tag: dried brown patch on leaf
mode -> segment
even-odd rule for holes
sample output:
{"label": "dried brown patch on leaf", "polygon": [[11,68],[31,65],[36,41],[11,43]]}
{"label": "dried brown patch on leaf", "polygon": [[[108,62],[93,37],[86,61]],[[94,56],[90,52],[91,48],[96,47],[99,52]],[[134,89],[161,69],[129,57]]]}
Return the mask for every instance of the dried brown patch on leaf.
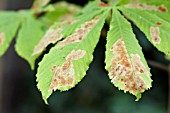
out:
{"label": "dried brown patch on leaf", "polygon": [[147,10],[152,11],[164,12],[168,12],[168,10],[165,6],[161,5],[160,6],[150,5],[144,4],[146,3],[135,4],[129,3],[131,4],[128,4],[124,7],[129,8],[134,8]]}
{"label": "dried brown patch on leaf", "polygon": [[57,68],[57,66],[55,65],[53,66],[52,67],[50,71],[52,72],[56,70]]}
{"label": "dried brown patch on leaf", "polygon": [[73,86],[75,81],[75,72],[74,70],[72,61],[74,60],[78,60],[83,57],[85,56],[86,52],[87,51],[81,50],[76,50],[78,51],[72,50],[74,51],[70,51],[72,52],[68,54],[66,58],[66,62],[64,62],[62,66],[53,66],[51,70],[50,71],[54,72],[54,74],[51,84],[49,88],[49,91],[54,90],[55,90],[59,87]]}
{"label": "dried brown patch on leaf", "polygon": [[103,2],[99,2],[98,5],[99,6],[106,7],[110,6],[109,5]]}
{"label": "dried brown patch on leaf", "polygon": [[60,40],[61,38],[62,40],[62,34],[59,33],[62,31],[62,30],[64,26],[75,23],[76,22],[74,19],[73,21],[69,21],[65,23],[60,25],[55,29],[49,29],[47,32],[36,47],[34,49],[33,55],[34,55],[43,51],[45,47],[46,48],[50,43],[54,43],[53,44]]}
{"label": "dried brown patch on leaf", "polygon": [[57,47],[60,49],[66,45],[71,44],[69,43],[81,42],[85,37],[91,29],[93,27],[94,27],[95,24],[99,21],[99,17],[97,17],[92,20],[87,22],[80,27],[82,28],[78,28],[75,33],[67,37],[63,41],[59,42]]}
{"label": "dried brown patch on leaf", "polygon": [[34,49],[33,55],[37,54],[38,53],[43,51],[45,47],[46,48],[50,43],[55,43],[56,42],[62,38],[62,35],[58,34],[61,32],[62,28],[58,27],[60,28],[55,29],[57,30],[53,29],[49,29],[45,35],[41,40],[39,43]]}
{"label": "dried brown patch on leaf", "polygon": [[164,6],[162,5],[158,7],[158,11],[163,12],[168,12],[168,9]]}
{"label": "dried brown patch on leaf", "polygon": [[147,88],[145,83],[140,76],[140,74],[145,74],[149,75],[147,71],[147,70],[144,65],[140,60],[140,56],[136,54],[134,56],[132,53],[131,57],[131,61],[126,48],[125,44],[122,38],[121,38],[111,47],[110,51],[113,52],[114,56],[113,57],[111,60],[111,64],[109,73],[111,80],[112,78],[111,82],[114,83],[119,82],[124,84],[122,85],[124,85],[122,90],[128,91],[134,94],[137,94],[138,92],[142,92]]}
{"label": "dried brown patch on leaf", "polygon": [[160,33],[159,27],[152,27],[151,25],[150,30],[150,35],[152,39],[152,42],[155,44],[160,44],[161,40],[160,35],[159,37]]}
{"label": "dried brown patch on leaf", "polygon": [[156,25],[161,26],[162,24],[162,22],[156,22]]}
{"label": "dried brown patch on leaf", "polygon": [[67,14],[65,14],[58,19],[58,21],[63,21],[67,19],[68,20],[73,18],[73,14],[71,13]]}
{"label": "dried brown patch on leaf", "polygon": [[5,33],[3,32],[1,33],[0,34],[0,46],[4,43],[5,39]]}
{"label": "dried brown patch on leaf", "polygon": [[138,54],[131,54],[132,66],[133,64],[134,71],[136,75],[138,75],[142,73],[144,73],[148,76],[150,76],[149,73],[146,68],[144,64],[141,62],[140,57]]}
{"label": "dried brown patch on leaf", "polygon": [[81,58],[85,55],[86,52],[83,50],[84,51],[80,50],[77,51],[73,50],[68,56],[67,54],[66,60],[69,60],[67,61],[72,60],[77,60]]}

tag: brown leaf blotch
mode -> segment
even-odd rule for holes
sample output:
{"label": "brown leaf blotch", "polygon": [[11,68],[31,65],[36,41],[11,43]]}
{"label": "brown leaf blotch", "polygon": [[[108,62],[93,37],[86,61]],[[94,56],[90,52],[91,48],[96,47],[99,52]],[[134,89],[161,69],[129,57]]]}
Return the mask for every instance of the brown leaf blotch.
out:
{"label": "brown leaf blotch", "polygon": [[75,20],[71,21],[68,21],[62,24],[55,29],[49,29],[41,40],[38,44],[34,49],[33,55],[34,55],[43,51],[45,47],[46,48],[50,43],[54,43],[53,44],[60,40],[61,38],[62,40],[62,34],[59,33],[62,31],[62,30],[64,26],[75,23],[77,21]]}
{"label": "brown leaf blotch", "polygon": [[0,46],[3,45],[3,44],[5,40],[5,33],[3,32],[1,33],[0,34]]}
{"label": "brown leaf blotch", "polygon": [[131,54],[131,57],[132,63],[135,73],[144,73],[149,76],[150,76],[146,68],[142,62],[141,63],[140,56],[137,54]]}
{"label": "brown leaf blotch", "polygon": [[[126,49],[122,38],[121,38],[111,47],[110,52],[111,50],[114,54],[114,56],[111,61],[111,68],[109,74],[110,75],[111,75],[113,79],[115,76],[122,76],[120,75],[126,71],[123,72],[121,71],[125,69],[128,70],[131,68],[129,57],[127,53],[127,50]],[[128,67],[125,66],[129,65],[128,66]]]}
{"label": "brown leaf blotch", "polygon": [[57,66],[53,66],[50,71],[52,72],[56,70]]}
{"label": "brown leaf blotch", "polygon": [[86,52],[81,50],[76,50],[78,51],[73,50],[66,58],[66,60],[69,60],[67,61],[72,60],[70,61],[74,60],[77,60],[81,58],[85,55]]}
{"label": "brown leaf blotch", "polygon": [[139,4],[138,3],[139,7],[144,8],[147,6],[144,4]]}
{"label": "brown leaf blotch", "polygon": [[133,4],[131,3],[129,4],[128,4],[124,7],[129,8],[135,8],[147,10],[157,10],[157,7],[153,5],[148,5],[144,3],[137,4]]}
{"label": "brown leaf blotch", "polygon": [[163,12],[168,12],[168,9],[164,6],[162,5],[158,7],[158,11]]}
{"label": "brown leaf blotch", "polygon": [[162,22],[156,22],[156,25],[161,26],[162,24]]}
{"label": "brown leaf blotch", "polygon": [[160,32],[159,27],[152,27],[151,25],[150,30],[150,35],[152,39],[152,42],[155,44],[160,44],[161,40],[160,36]]}
{"label": "brown leaf blotch", "polygon": [[162,5],[158,6],[152,5],[148,5],[144,3],[137,4],[131,3],[128,4],[124,7],[129,8],[134,8],[147,10],[152,11],[164,12],[168,12],[167,8],[166,7]]}
{"label": "brown leaf blotch", "polygon": [[74,50],[72,51],[67,55],[66,60],[63,64],[62,66],[57,66],[52,66],[52,70],[51,68],[52,71],[54,68],[55,67],[55,68],[54,72],[55,71],[52,81],[49,88],[49,91],[55,90],[60,87],[71,86],[73,86],[75,81],[75,74],[72,61],[74,60],[78,60],[83,57],[84,57],[84,56],[86,53],[86,51],[82,50]]}
{"label": "brown leaf blotch", "polygon": [[99,2],[98,5],[99,6],[106,7],[110,6],[109,5],[103,2]]}
{"label": "brown leaf blotch", "polygon": [[71,43],[80,42],[82,41],[94,25],[99,21],[99,17],[97,17],[93,19],[92,20],[87,22],[80,27],[82,28],[78,28],[75,33],[67,37],[63,41],[59,42],[57,48],[62,49],[62,47],[63,47]]}
{"label": "brown leaf blotch", "polygon": [[140,76],[140,74],[144,74],[143,73],[149,76],[149,74],[143,63],[141,62],[140,57],[138,54],[131,54],[131,56],[130,58],[126,49],[125,42],[124,44],[123,38],[120,38],[110,49],[110,51],[112,51],[114,56],[113,57],[111,60],[110,69],[109,73],[111,80],[112,78],[111,82],[115,83],[116,82],[120,82],[124,84],[124,88],[122,88],[126,91],[128,91],[134,94],[136,94],[145,90],[146,88],[146,86],[144,82]]}

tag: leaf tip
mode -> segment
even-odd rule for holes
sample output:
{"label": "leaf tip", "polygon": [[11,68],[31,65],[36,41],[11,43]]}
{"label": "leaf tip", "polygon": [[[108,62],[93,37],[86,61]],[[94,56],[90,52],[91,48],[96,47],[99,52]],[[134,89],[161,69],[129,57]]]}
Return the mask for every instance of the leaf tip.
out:
{"label": "leaf tip", "polygon": [[142,94],[140,93],[138,93],[135,95],[136,97],[135,101],[139,101],[140,98],[141,100]]}
{"label": "leaf tip", "polygon": [[128,53],[126,49],[125,42],[124,44],[123,38],[120,38],[110,49],[114,54],[114,55],[111,61],[111,65],[109,73],[111,80],[112,78],[111,82],[116,85],[119,89],[124,90],[125,93],[127,91],[138,97],[138,93],[141,93],[145,91],[148,87],[146,81],[141,76],[143,73],[145,76],[146,77],[150,77],[150,75],[148,71],[145,66],[141,60],[139,55],[137,54],[132,54],[128,55]]}

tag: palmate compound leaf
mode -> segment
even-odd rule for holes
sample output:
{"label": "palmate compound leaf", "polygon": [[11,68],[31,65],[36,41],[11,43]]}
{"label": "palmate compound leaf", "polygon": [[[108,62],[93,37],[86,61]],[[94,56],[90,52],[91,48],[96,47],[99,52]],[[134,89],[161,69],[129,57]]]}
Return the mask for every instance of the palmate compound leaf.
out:
{"label": "palmate compound leaf", "polygon": [[47,55],[45,55],[43,59],[39,64],[37,75],[37,82],[38,82],[37,86],[40,91],[41,91],[43,99],[47,104],[47,98],[51,95],[53,90],[57,90],[64,91],[68,90],[78,84],[85,75],[88,68],[93,58],[93,53],[95,46],[96,46],[99,39],[101,30],[104,24],[106,18],[109,13],[109,11],[105,11],[105,13],[101,15],[99,15],[92,19],[82,24],[80,28],[76,29],[76,32],[71,35],[67,37],[62,41],[58,43],[55,47],[53,47]]}
{"label": "palmate compound leaf", "polygon": [[127,18],[133,21],[146,36],[149,41],[160,51],[164,53],[168,56],[170,55],[170,45],[169,47],[170,41],[170,36],[169,32],[170,28],[170,23],[162,19],[158,16],[147,11],[136,9],[132,9],[121,7],[119,8]]}
{"label": "palmate compound leaf", "polygon": [[112,19],[110,25],[110,29],[108,33],[107,39],[106,50],[106,57],[105,61],[106,65],[106,70],[108,70],[109,74],[109,79],[110,77],[112,83],[121,90],[124,90],[124,92],[128,92],[127,91],[136,96],[137,100],[141,97],[141,93],[150,88],[151,87],[151,83],[152,81],[150,77],[151,76],[150,71],[143,55],[141,48],[138,43],[133,32],[130,24],[117,10],[113,8],[112,12]]}
{"label": "palmate compound leaf", "polygon": [[33,55],[35,55],[42,52],[48,45],[52,43],[53,44],[54,44],[58,41],[62,39],[63,37],[67,37],[68,36],[74,32],[76,28],[80,27],[81,25],[82,24],[87,21],[95,17],[95,16],[100,14],[103,13],[104,9],[103,8],[98,10],[97,10],[90,13],[84,13],[72,19],[64,21],[65,22],[59,22],[53,23],[55,24],[51,26],[44,36],[40,41],[35,47],[34,50]]}
{"label": "palmate compound leaf", "polygon": [[44,30],[42,29],[43,25],[37,20],[30,15],[31,16],[23,16],[22,19],[22,24],[18,34],[18,36],[16,40],[15,49],[19,56],[20,56],[29,62],[29,63],[31,67],[31,69],[34,69],[34,66],[36,58],[40,55],[39,54],[32,56],[32,53],[35,47],[38,43],[44,34]]}
{"label": "palmate compound leaf", "polygon": [[3,11],[5,12],[0,12],[0,56],[1,56],[5,53],[8,48],[10,44],[10,43],[16,34],[17,31],[20,24],[20,19],[19,15],[15,12],[7,12]]}

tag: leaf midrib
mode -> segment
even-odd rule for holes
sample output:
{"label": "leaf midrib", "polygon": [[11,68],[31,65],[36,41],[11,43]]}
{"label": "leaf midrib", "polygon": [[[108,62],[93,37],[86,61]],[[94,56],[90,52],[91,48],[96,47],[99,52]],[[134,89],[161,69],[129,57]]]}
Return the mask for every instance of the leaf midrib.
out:
{"label": "leaf midrib", "polygon": [[[122,36],[123,36],[122,38],[124,39],[124,34],[123,32],[122,34],[122,29],[121,25],[120,20],[119,20],[117,15],[115,15],[115,17],[118,23],[121,35]],[[127,52],[127,53],[129,57],[131,66],[132,66],[133,70],[134,73],[134,69],[135,70],[133,65],[132,62],[132,61],[129,54],[127,49],[126,48]],[[125,19],[126,18],[122,17],[123,18]],[[136,75],[135,72],[134,75]],[[118,10],[118,12],[119,12],[119,11]],[[122,15],[121,14],[121,16],[122,16]],[[128,20],[126,20],[126,21],[127,21]],[[127,24],[128,24],[128,23],[127,22]]]}

